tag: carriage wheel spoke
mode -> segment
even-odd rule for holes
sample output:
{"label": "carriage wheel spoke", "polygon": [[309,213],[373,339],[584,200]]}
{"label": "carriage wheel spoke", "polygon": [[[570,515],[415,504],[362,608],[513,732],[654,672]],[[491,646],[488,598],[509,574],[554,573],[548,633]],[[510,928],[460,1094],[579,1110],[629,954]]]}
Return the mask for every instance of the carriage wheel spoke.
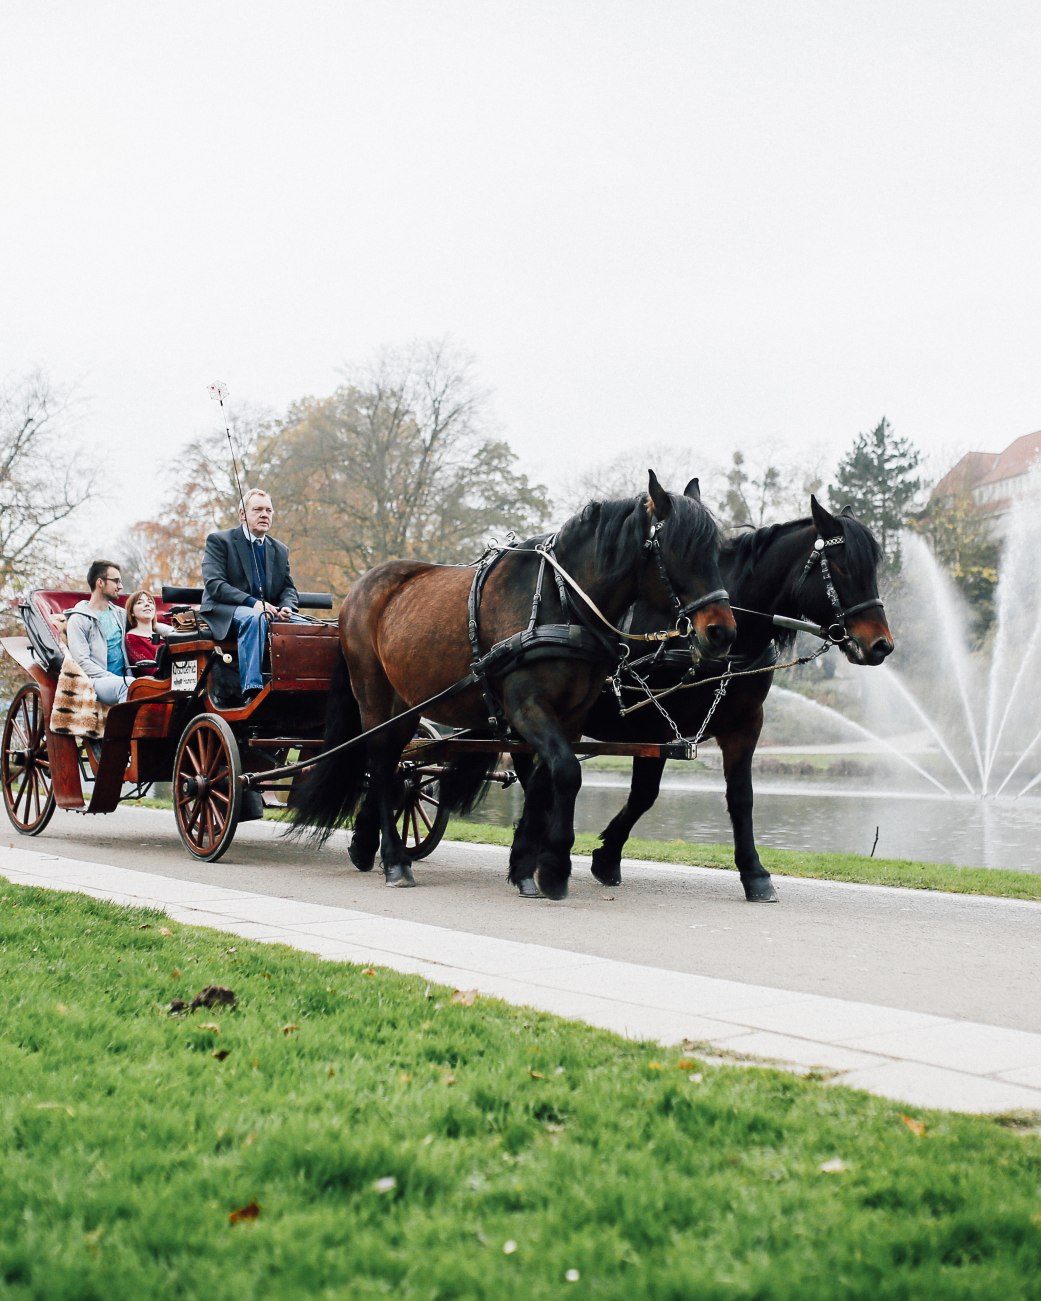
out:
{"label": "carriage wheel spoke", "polygon": [[428,817],[426,809],[422,806],[424,802],[434,805],[436,812],[437,802],[432,800],[427,796],[420,792],[419,799],[413,809],[413,821],[417,814],[421,817],[428,833],[433,825],[433,819]]}
{"label": "carriage wheel spoke", "polygon": [[175,777],[179,785],[197,785],[194,795],[182,795],[177,804],[178,827],[184,843],[195,856],[212,861],[221,856],[231,842],[239,817],[238,752],[234,735],[222,718],[206,715],[189,724],[175,763]]}

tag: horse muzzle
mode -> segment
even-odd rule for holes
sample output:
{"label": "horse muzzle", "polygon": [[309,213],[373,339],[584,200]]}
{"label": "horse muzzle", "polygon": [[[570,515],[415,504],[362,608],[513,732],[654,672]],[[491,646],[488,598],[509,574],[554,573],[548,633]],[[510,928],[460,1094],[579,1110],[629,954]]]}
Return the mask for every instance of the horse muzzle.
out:
{"label": "horse muzzle", "polygon": [[841,644],[843,652],[850,663],[860,666],[878,666],[894,651],[894,643],[888,626],[884,621],[872,620],[863,623],[857,622],[847,628],[847,634]]}
{"label": "horse muzzle", "polygon": [[705,605],[689,616],[690,634],[700,654],[712,659],[724,657],[735,641],[737,632],[736,622],[728,601],[724,598]]}

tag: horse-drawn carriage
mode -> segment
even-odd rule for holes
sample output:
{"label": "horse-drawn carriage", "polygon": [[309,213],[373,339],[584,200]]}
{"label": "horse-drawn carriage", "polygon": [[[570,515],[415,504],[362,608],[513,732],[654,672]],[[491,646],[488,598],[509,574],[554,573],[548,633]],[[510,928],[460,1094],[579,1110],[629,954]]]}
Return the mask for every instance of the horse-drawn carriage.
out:
{"label": "horse-drawn carriage", "polygon": [[[326,699],[339,651],[338,627],[331,621],[272,624],[269,667],[263,692],[248,703],[229,707],[221,702],[228,680],[237,679],[235,642],[215,643],[203,629],[170,633],[161,649],[156,675],[133,680],[126,701],[108,709],[99,740],[52,731],[51,721],[62,665],[61,618],[83,596],[80,592],[35,590],[17,603],[25,634],[0,637],[0,645],[25,676],[8,709],[0,744],[0,786],[7,815],[18,833],[33,837],[45,830],[57,808],[88,814],[113,812],[120,803],[143,799],[155,783],[171,783],[176,826],[186,849],[196,859],[215,862],[229,849],[239,823],[261,816],[264,805],[292,804],[294,787],[306,764],[322,750]],[[421,719],[399,766],[398,822],[410,858],[419,859],[431,853],[443,836],[449,813],[439,802],[439,781],[447,756],[499,752],[499,745],[487,741],[446,738],[433,724]],[[162,620],[172,606],[201,601],[200,590],[165,587],[156,611]],[[591,741],[584,752],[649,753],[643,745],[607,746]],[[331,609],[330,595],[302,593],[302,609]],[[491,774],[506,786],[516,779],[511,769]],[[297,770],[287,776],[269,775],[284,764]],[[687,747],[665,747],[675,757],[686,756]]]}
{"label": "horse-drawn carriage", "polygon": [[[282,790],[298,831],[321,843],[337,825],[354,827],[348,852],[358,870],[369,871],[380,853],[387,885],[414,885],[410,864],[435,849],[451,812],[467,811],[490,780],[523,780],[526,800],[511,850],[509,880],[525,897],[567,895],[581,753],[632,756],[638,770],[629,804],[605,832],[592,871],[604,883],[620,882],[619,853],[634,821],[653,801],[666,758],[692,758],[702,736],[720,739],[738,868],[749,901],[777,898],[752,836],[751,764],[776,659],[775,629],[812,631],[859,664],[879,664],[893,648],[874,577],[881,553],[870,533],[844,512],[834,518],[812,501],[812,518],[759,530],[727,548],[725,571],[742,627],[735,622],[721,578],[719,534],[692,480],[683,495],[665,493],[651,473],[648,497],[590,505],[553,537],[491,550],[473,567],[387,561],[358,580],[335,623],[272,624],[269,673],[262,692],[243,707],[223,708],[216,684],[235,661],[235,645],[188,631],[169,638],[156,677],[135,680],[125,701],[109,710],[100,747],[53,731],[50,723],[60,663],[54,618],[77,601],[77,593],[36,592],[21,605],[27,635],[0,641],[26,674],[3,727],[0,784],[10,820],[26,836],[42,832],[56,807],[106,813],[155,782],[171,781],[177,829],[190,855],[211,862],[226,853],[240,820],[261,815],[263,795]],[[604,706],[607,680],[657,706],[629,723],[633,709]],[[642,641],[658,648],[646,666],[623,681],[627,645]],[[160,616],[171,602],[201,601],[198,590],[164,588]],[[300,604],[329,609],[332,598],[311,596]],[[500,768],[503,751],[513,757],[513,772]]]}

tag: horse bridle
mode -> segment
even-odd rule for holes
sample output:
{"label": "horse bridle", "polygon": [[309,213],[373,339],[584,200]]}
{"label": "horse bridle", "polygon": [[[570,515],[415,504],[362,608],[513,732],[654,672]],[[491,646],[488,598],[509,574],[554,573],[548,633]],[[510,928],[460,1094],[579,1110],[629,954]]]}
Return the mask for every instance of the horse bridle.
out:
{"label": "horse bridle", "polygon": [[649,535],[643,544],[643,551],[652,556],[657,566],[659,575],[673,607],[675,615],[675,628],[680,637],[690,637],[693,631],[693,624],[690,616],[709,605],[721,601],[729,601],[727,589],[718,589],[684,605],[676,592],[668,572],[657,536],[667,521],[663,520],[659,521],[652,519]]}
{"label": "horse bridle", "polygon": [[843,606],[836,590],[826,556],[827,548],[845,545],[846,541],[844,535],[826,540],[818,537],[793,590],[793,596],[797,598],[815,563],[819,563],[825,591],[835,615],[835,621],[826,629],[829,640],[837,644],[849,638],[848,621],[853,615],[875,606],[884,611],[884,605],[880,598],[872,598],[848,607]]}

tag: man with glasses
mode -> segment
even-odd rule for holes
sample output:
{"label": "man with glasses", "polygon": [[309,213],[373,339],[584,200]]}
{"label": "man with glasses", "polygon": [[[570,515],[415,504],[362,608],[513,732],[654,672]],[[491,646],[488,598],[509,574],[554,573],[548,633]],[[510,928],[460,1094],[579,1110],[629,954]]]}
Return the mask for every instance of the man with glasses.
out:
{"label": "man with glasses", "polygon": [[122,702],[127,696],[129,677],[125,649],[126,612],[115,602],[123,587],[118,564],[105,560],[95,560],[89,568],[87,578],[90,597],[77,603],[67,614],[67,639],[71,656],[87,675],[100,703],[110,705]]}

